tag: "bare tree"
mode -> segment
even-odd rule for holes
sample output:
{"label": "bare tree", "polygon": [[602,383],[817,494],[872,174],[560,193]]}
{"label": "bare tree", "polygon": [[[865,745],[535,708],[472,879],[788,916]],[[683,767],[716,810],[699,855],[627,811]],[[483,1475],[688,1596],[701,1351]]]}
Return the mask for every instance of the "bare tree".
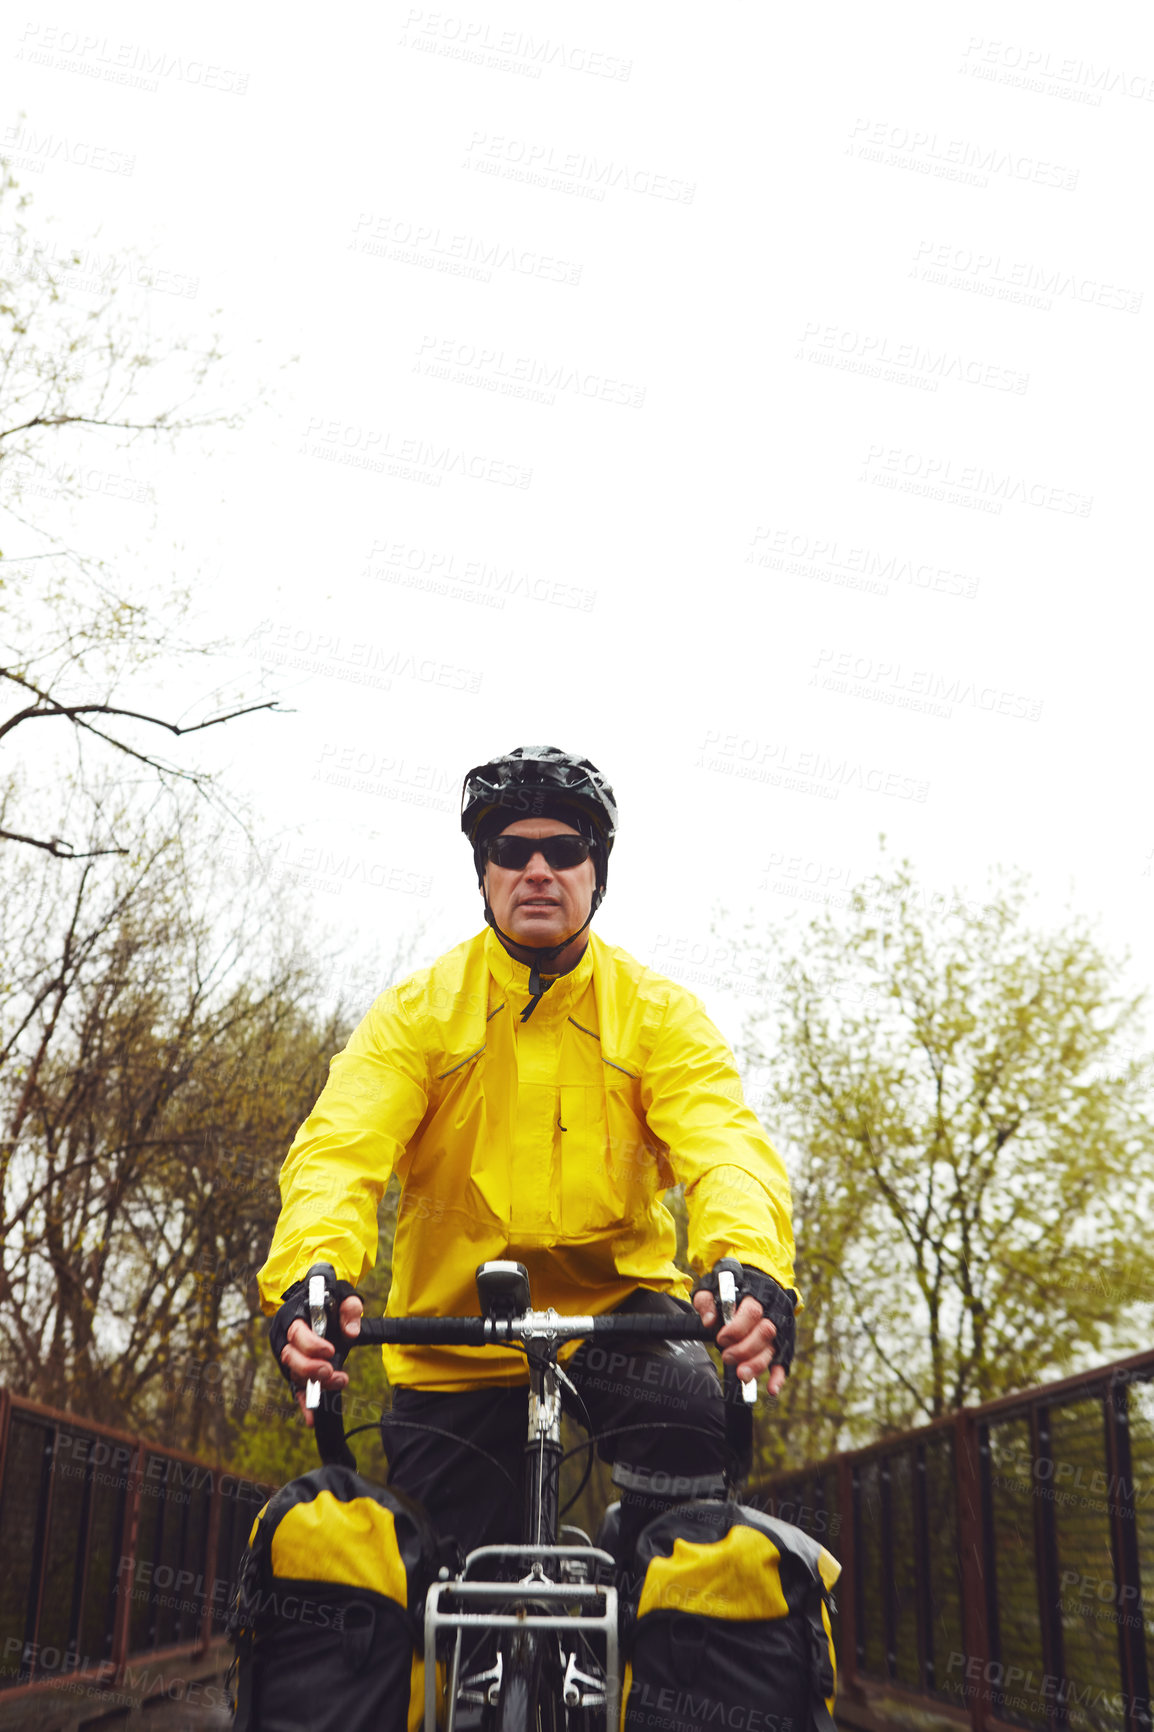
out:
{"label": "bare tree", "polygon": [[[3,941],[5,983],[0,1006],[0,1319],[0,1360],[16,1388],[99,1417],[123,1420],[160,1412],[162,1384],[177,1362],[221,1357],[223,1335],[250,1320],[255,1305],[254,1270],[263,1259],[277,1211],[276,1172],[292,1134],[321,1085],[327,1059],[342,1042],[345,1021],[339,1008],[317,1009],[320,958],[292,940],[281,910],[239,893],[235,925],[223,930],[202,912],[213,899],[179,838],[167,838],[127,863],[86,859],[49,876],[31,860],[7,871]],[[186,1441],[198,1443],[207,1417],[203,1407],[189,1410]]]}
{"label": "bare tree", "polygon": [[[24,204],[7,169],[0,166],[0,210],[9,215],[0,262],[0,730],[0,779],[12,807],[22,792],[13,751],[17,735],[67,734],[75,751],[74,779],[83,788],[92,774],[85,747],[100,768],[112,762],[165,787],[184,780],[207,792],[212,782],[204,770],[154,743],[160,734],[174,741],[276,703],[212,697],[194,713],[166,713],[151,701],[133,701],[132,679],[162,658],[170,662],[218,648],[184,639],[188,594],[168,572],[134,583],[110,561],[82,549],[81,521],[100,503],[148,502],[152,491],[131,472],[133,446],[167,444],[199,430],[235,427],[241,420],[218,341],[150,334],[140,296],[129,305],[115,283],[88,306],[69,284],[68,259],[31,235],[22,215]],[[30,845],[60,859],[75,855],[75,844],[54,831],[51,817],[42,826],[10,816],[0,828],[0,839]],[[88,853],[126,852],[126,843],[112,833],[98,836]]]}
{"label": "bare tree", "polygon": [[[0,1375],[21,1392],[95,1418],[145,1427],[189,1448],[235,1458],[243,1433],[263,1429],[264,1443],[244,1446],[272,1472],[284,1451],[285,1418],[296,1413],[273,1376],[255,1277],[266,1256],[279,1208],[278,1171],[292,1138],[323,1087],[327,1064],[361,1010],[363,959],[348,974],[294,913],[291,886],[270,887],[255,863],[220,847],[220,831],[194,824],[186,811],[184,827],[138,849],[132,859],[87,858],[49,868],[40,855],[21,850],[0,859]],[[411,958],[411,937],[380,968],[380,988]]]}

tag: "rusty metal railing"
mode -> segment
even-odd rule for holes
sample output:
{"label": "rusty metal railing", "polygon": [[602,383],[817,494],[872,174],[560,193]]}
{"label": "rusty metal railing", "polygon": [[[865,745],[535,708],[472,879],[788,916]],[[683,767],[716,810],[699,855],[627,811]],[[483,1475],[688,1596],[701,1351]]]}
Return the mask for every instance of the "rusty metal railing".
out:
{"label": "rusty metal railing", "polygon": [[760,1486],[756,1501],[816,1534],[843,1563],[836,1633],[846,1714],[866,1726],[883,1722],[885,1702],[969,1722],[975,1732],[1014,1726],[1058,1732],[1151,1732],[1149,1685],[1154,1669],[1154,1361],[1153,1350],[1031,1391],[985,1404]]}
{"label": "rusty metal railing", "polygon": [[274,1488],[255,1484],[175,1450],[29,1401],[0,1389],[0,1704],[47,1687],[113,1691],[147,1662],[159,1665],[200,1658],[223,1632],[237,1565],[256,1513]]}
{"label": "rusty metal railing", "polygon": [[[973,1732],[1153,1732],[1148,1694],[1154,1658],[1154,1350],[1049,1385],[974,1408],[762,1485],[755,1500],[819,1537],[843,1563],[835,1625],[844,1718],[866,1727],[885,1725],[894,1704],[969,1725]],[[273,1488],[248,1482],[182,1453],[0,1392],[0,1705],[65,1681],[112,1690],[147,1661],[159,1665],[202,1656],[223,1631],[236,1568],[255,1514]]]}

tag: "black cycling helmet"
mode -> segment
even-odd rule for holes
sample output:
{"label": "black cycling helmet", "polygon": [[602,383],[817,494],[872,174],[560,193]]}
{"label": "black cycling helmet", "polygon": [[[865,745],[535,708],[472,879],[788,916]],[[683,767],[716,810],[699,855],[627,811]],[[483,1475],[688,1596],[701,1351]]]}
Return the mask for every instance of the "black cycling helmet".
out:
{"label": "black cycling helmet", "polygon": [[552,746],[519,747],[468,772],[463,784],[461,826],[473,847],[479,882],[484,877],[483,843],[518,818],[549,817],[568,823],[595,844],[593,851],[597,876],[596,908],[604,897],[607,881],[607,864],[617,828],[617,808],[611,784],[591,762]]}
{"label": "black cycling helmet", "polygon": [[[585,930],[603,899],[607,885],[607,866],[617,827],[617,807],[612,787],[592,762],[552,746],[518,747],[469,771],[463,782],[461,829],[472,844],[479,885],[484,886],[484,842],[519,819],[548,817],[568,824],[591,841],[596,878],[589,914],[579,931]],[[529,1015],[542,994],[538,969],[554,960],[578,934],[571,934],[560,946],[522,946],[498,928],[485,895],[485,919],[505,945],[535,952],[535,963],[530,976],[531,1001],[524,1014]]]}

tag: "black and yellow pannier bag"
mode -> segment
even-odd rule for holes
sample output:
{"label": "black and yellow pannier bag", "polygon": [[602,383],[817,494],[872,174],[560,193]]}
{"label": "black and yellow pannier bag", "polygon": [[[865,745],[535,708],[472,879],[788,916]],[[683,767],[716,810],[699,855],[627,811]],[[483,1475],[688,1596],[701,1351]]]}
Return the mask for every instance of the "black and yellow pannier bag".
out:
{"label": "black and yellow pannier bag", "polygon": [[825,1548],[797,1528],[736,1502],[696,1502],[675,1507],[646,1525],[637,1542],[626,1626],[622,1708],[622,1732],[832,1732],[836,1665],[830,1620],[831,1592],[841,1567]]}
{"label": "black and yellow pannier bag", "polygon": [[420,1507],[400,1493],[375,1485],[344,1466],[326,1466],[296,1480],[278,1491],[256,1518],[242,1564],[230,1627],[237,1650],[235,1732],[411,1732],[421,1725],[424,1707],[423,1614],[426,1590],[437,1568],[432,1529]]}

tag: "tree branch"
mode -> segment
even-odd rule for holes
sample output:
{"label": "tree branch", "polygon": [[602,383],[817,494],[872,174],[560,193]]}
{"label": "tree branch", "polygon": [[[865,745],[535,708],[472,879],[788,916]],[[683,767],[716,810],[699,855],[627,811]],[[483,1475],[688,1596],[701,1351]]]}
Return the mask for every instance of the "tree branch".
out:
{"label": "tree branch", "polygon": [[0,840],[12,840],[41,848],[56,858],[65,859],[88,859],[108,855],[126,856],[131,851],[125,847],[114,847],[78,852],[68,843],[61,838],[55,837],[47,841],[22,834],[0,829]]}
{"label": "tree branch", "polygon": [[80,720],[83,715],[97,714],[140,720],[167,730],[178,736],[198,731],[227,722],[249,713],[276,708],[277,699],[250,705],[194,724],[182,725],[142,712],[137,712],[112,705],[92,703],[71,705],[62,703],[21,675],[8,667],[0,667],[0,678],[5,678],[34,694],[38,703],[19,711],[0,726],[0,738],[25,720],[62,716],[76,722],[122,750],[130,750],[119,742]]}
{"label": "tree branch", "polygon": [[0,431],[0,441],[19,433],[42,427],[59,427],[73,425],[82,425],[138,432],[166,432],[183,431],[213,424],[215,418],[199,421],[168,422],[162,415],[149,422],[139,423],[102,417],[67,414],[52,415],[35,415],[25,422]]}

